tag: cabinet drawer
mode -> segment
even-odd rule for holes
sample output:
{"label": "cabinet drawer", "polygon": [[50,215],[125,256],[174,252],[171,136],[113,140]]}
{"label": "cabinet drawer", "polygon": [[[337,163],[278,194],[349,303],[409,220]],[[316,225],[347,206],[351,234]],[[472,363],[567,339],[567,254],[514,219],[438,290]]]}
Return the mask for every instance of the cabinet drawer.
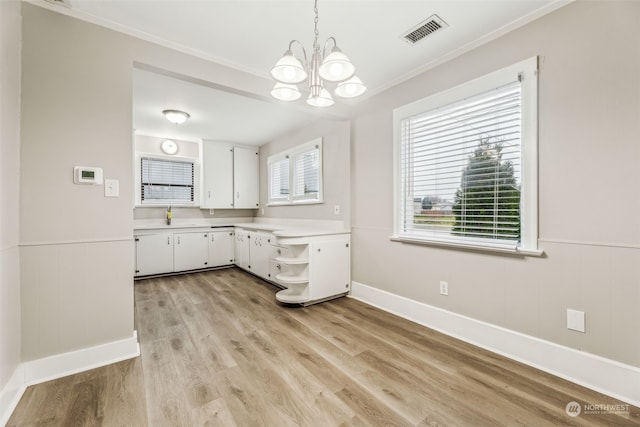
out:
{"label": "cabinet drawer", "polygon": [[285,257],[289,257],[291,253],[290,249],[286,247],[284,247],[272,245],[271,250],[271,254],[270,258],[273,260],[278,257],[282,256]]}
{"label": "cabinet drawer", "polygon": [[276,276],[281,273],[286,272],[288,267],[285,265],[278,262],[274,260],[271,260],[270,264],[269,279],[270,280],[274,282],[279,283],[276,279]]}

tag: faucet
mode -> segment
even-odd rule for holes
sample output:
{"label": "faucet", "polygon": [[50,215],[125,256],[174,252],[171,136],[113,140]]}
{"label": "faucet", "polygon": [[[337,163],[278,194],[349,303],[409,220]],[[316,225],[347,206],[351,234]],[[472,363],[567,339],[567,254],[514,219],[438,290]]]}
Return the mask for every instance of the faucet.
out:
{"label": "faucet", "polygon": [[172,217],[172,210],[171,205],[169,205],[166,212],[166,223],[167,225],[171,225]]}

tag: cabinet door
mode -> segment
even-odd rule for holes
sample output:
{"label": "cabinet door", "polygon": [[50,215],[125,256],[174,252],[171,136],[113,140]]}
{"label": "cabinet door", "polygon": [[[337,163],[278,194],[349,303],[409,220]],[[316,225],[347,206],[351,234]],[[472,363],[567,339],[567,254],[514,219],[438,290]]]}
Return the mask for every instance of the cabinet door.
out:
{"label": "cabinet door", "polygon": [[174,266],[173,235],[170,233],[158,233],[160,234],[141,235],[135,236],[136,256],[136,276],[142,276],[156,274],[169,273],[174,271]]}
{"label": "cabinet door", "polygon": [[250,264],[249,251],[249,245],[250,241],[248,232],[244,230],[235,230],[235,264],[240,267],[244,269],[249,269]]}
{"label": "cabinet door", "polygon": [[209,232],[209,254],[208,267],[214,267],[232,264],[234,261],[234,234],[232,229],[228,229],[224,230],[218,230]]}
{"label": "cabinet door", "polygon": [[270,271],[270,264],[271,246],[268,240],[269,240],[270,234],[257,232],[252,234],[250,246],[251,270],[254,274],[266,279],[269,279]]}
{"label": "cabinet door", "polygon": [[178,233],[174,234],[174,267],[175,271],[183,271],[204,268],[208,266],[208,233],[202,232],[191,232],[187,233]]}
{"label": "cabinet door", "polygon": [[344,293],[349,291],[350,277],[350,257],[349,238],[344,240],[328,241],[311,244],[309,248],[310,274],[309,280],[310,288],[309,300],[314,300],[326,298]]}
{"label": "cabinet door", "polygon": [[228,209],[233,207],[234,200],[233,185],[234,174],[233,163],[234,154],[232,145],[227,143],[221,143],[209,141],[203,141],[203,188],[201,200],[201,208],[224,208]]}
{"label": "cabinet door", "polygon": [[234,147],[234,165],[233,169],[234,201],[234,208],[251,209],[257,209],[259,202],[259,161],[258,150],[240,147]]}

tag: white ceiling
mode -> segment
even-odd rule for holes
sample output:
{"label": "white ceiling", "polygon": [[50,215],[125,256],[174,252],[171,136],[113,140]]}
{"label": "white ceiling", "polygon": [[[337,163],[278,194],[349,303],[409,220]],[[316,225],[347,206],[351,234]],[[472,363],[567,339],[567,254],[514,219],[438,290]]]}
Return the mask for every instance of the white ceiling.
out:
{"label": "white ceiling", "polygon": [[[311,122],[315,116],[302,110],[283,108],[265,101],[227,91],[217,89],[141,69],[134,69],[133,78],[133,100],[134,128],[138,134],[191,141],[203,139],[234,142],[252,145],[261,145],[281,135],[284,131],[297,128]],[[165,109],[175,109],[188,112],[191,117],[182,125],[175,125],[166,120],[161,113]]]}
{"label": "white ceiling", "polygon": [[[415,1],[393,0],[320,0],[318,5],[320,42],[332,35],[356,67],[357,74],[369,88],[364,99],[520,26],[567,3],[568,0],[426,0]],[[291,38],[300,40],[308,51],[313,41],[313,2],[309,0],[274,1],[270,0],[66,0],[72,5],[70,10],[58,6],[49,8],[107,26],[269,79],[269,70],[286,49]],[[168,137],[188,139],[201,138],[222,139],[261,145],[271,137],[308,122],[315,114],[299,108],[291,109],[266,100],[269,89],[253,98],[209,88],[198,89],[197,85],[144,71],[135,72],[134,127],[140,130],[153,129],[157,133],[173,131]],[[449,26],[412,46],[402,40],[401,35],[434,14],[442,18]],[[167,129],[159,110],[182,107],[192,115],[191,124]],[[242,115],[250,112],[252,126],[238,127]],[[43,5],[45,0],[30,0]]]}

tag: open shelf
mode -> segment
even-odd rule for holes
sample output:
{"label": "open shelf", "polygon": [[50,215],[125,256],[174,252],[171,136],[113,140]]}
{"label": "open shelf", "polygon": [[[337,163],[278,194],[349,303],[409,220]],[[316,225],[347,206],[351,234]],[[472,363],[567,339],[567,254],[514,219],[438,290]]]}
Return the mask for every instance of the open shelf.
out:
{"label": "open shelf", "polygon": [[281,273],[276,276],[276,280],[286,285],[289,284],[303,284],[308,282],[309,280],[307,276],[308,275],[293,275],[285,273]]}
{"label": "open shelf", "polygon": [[289,265],[299,265],[308,264],[308,259],[304,258],[302,258],[288,257],[280,256],[276,258],[278,262]]}
{"label": "open shelf", "polygon": [[285,303],[294,304],[303,303],[308,302],[309,298],[306,292],[301,294],[300,293],[292,292],[288,289],[286,289],[276,293],[276,299],[281,302]]}

